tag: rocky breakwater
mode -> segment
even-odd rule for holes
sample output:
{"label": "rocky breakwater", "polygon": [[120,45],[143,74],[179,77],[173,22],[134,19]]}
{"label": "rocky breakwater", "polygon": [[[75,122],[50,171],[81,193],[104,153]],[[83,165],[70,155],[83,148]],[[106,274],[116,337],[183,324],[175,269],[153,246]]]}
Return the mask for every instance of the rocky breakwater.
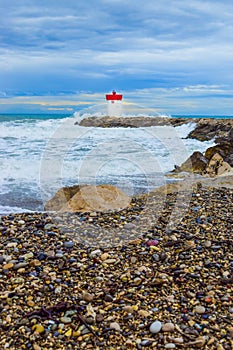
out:
{"label": "rocky breakwater", "polygon": [[[147,229],[143,235],[139,230],[137,239],[111,247],[100,247],[93,236],[93,246],[79,243],[79,236],[83,233],[85,221],[89,221],[95,231],[97,226],[109,228],[138,222],[137,217],[142,215],[143,205],[137,198],[134,203],[136,211],[129,208],[113,213],[75,213],[69,213],[69,224],[64,224],[62,220],[63,213],[57,213],[57,221],[48,213],[13,214],[0,217],[0,349],[27,349],[31,350],[56,349],[64,350],[93,349],[97,350],[110,349],[118,350],[137,349],[206,349],[231,350],[233,346],[233,309],[232,305],[233,285],[232,225],[233,195],[232,190],[220,189],[204,189],[197,185],[193,190],[188,209],[182,220],[175,227],[168,229],[167,225],[176,202],[176,193],[169,194],[156,222],[146,220]],[[151,213],[157,209],[151,204]]]}
{"label": "rocky breakwater", "polygon": [[79,123],[77,122],[74,124],[87,127],[101,127],[105,128],[112,127],[127,127],[136,128],[140,127],[163,126],[177,126],[191,122],[196,122],[196,119],[190,118],[182,118],[156,117],[147,117],[143,116],[131,117],[113,117],[106,116],[102,117],[89,117],[84,119]]}

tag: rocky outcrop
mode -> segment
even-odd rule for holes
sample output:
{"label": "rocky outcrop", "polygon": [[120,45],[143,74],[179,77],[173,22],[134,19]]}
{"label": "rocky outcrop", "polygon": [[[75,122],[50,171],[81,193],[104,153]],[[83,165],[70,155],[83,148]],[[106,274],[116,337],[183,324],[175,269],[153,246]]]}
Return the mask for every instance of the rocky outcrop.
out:
{"label": "rocky outcrop", "polygon": [[233,148],[228,147],[224,144],[222,145],[218,145],[211,147],[207,149],[204,155],[200,152],[195,152],[180,166],[175,166],[174,172],[190,172],[199,174],[203,175],[207,175],[211,177],[217,176],[226,175],[232,172],[233,168],[232,169],[232,164],[226,160],[233,157]]}
{"label": "rocky outcrop", "polygon": [[229,137],[232,132],[233,124],[233,120],[231,119],[216,119],[207,118],[203,119],[199,119],[197,125],[194,130],[191,131],[187,137],[188,138],[192,138],[196,139],[200,141],[208,141],[215,138],[217,142],[228,140]]}
{"label": "rocky outcrop", "polygon": [[131,199],[126,194],[116,187],[111,185],[100,185],[96,186],[92,185],[85,185],[81,186],[66,187],[58,191],[52,199],[46,203],[45,210],[50,210],[64,212],[83,212],[98,211],[119,210],[127,207],[130,203]]}

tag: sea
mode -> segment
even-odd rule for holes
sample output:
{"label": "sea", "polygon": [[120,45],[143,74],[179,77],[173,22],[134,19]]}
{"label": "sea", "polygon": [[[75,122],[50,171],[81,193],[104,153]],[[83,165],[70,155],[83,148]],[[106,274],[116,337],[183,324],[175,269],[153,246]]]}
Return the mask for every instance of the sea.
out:
{"label": "sea", "polygon": [[[194,129],[196,123],[192,122],[178,127],[165,126],[134,128],[108,128],[84,127],[74,123],[85,117],[97,115],[90,113],[81,114],[77,112],[71,115],[65,114],[0,114],[0,214],[43,211],[44,205],[61,187],[79,184],[112,184],[120,188],[129,195],[146,192],[170,182],[180,180],[168,177],[175,164],[179,165],[183,162],[195,151],[204,151],[214,144],[214,140],[206,142],[186,138],[190,131]],[[179,117],[204,118],[205,116],[193,116],[183,115]],[[212,116],[212,118],[230,118],[225,116]],[[170,118],[179,116],[164,116]],[[153,119],[158,116],[150,115]],[[135,114],[135,118],[139,115]]]}

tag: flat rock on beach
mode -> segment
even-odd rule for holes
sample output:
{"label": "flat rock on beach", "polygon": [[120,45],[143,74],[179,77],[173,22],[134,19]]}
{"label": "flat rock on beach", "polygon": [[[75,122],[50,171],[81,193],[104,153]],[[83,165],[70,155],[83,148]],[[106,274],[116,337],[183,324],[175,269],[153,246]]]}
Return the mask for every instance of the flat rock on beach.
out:
{"label": "flat rock on beach", "polygon": [[[179,195],[189,199],[181,221],[176,222],[173,214],[175,209],[181,209],[185,203],[181,201],[177,204],[177,192],[168,193],[162,206],[158,207],[160,194],[151,194],[151,198],[144,196],[134,198],[128,207],[119,211],[88,213],[38,213],[12,214],[1,217],[0,226],[0,339],[1,349],[30,349],[34,350],[51,349],[67,350],[72,349],[176,349],[219,349],[229,350],[233,348],[233,310],[232,306],[233,286],[232,218],[233,206],[233,190],[224,188],[204,188],[197,184],[192,190],[189,196],[185,197],[185,189]],[[117,238],[115,232],[121,232],[128,223],[129,226],[119,244],[110,244]],[[98,242],[98,231],[109,232],[109,236],[102,237]],[[157,210],[157,217],[151,216]]]}

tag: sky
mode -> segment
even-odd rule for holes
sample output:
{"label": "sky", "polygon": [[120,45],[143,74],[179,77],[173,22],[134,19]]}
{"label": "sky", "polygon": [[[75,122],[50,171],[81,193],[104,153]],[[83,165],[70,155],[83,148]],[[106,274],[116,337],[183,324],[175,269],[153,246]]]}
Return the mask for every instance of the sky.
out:
{"label": "sky", "polygon": [[0,113],[72,113],[77,110],[104,103],[105,93],[114,89],[123,94],[125,106],[136,105],[150,109],[160,114],[183,115],[233,115],[233,0],[155,0],[87,0],[0,0]]}

